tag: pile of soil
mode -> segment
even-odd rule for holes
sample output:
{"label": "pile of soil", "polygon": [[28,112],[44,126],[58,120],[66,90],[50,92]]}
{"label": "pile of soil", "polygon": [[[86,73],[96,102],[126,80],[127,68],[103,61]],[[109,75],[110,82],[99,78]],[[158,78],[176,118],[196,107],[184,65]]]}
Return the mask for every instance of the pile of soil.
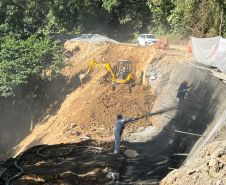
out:
{"label": "pile of soil", "polygon": [[119,43],[119,42],[114,40],[107,37],[101,36],[103,35],[95,34],[79,34],[75,36],[70,40],[74,41],[78,41],[91,42],[110,42]]}
{"label": "pile of soil", "polygon": [[[113,132],[117,115],[118,114],[122,114],[124,118],[129,117],[137,117],[149,113],[154,102],[155,96],[154,94],[150,92],[150,87],[143,85],[135,85],[130,93],[128,86],[120,86],[115,89],[115,91],[112,90],[111,77],[107,75],[106,70],[101,66],[94,66],[89,75],[90,79],[85,84],[81,84],[78,76],[85,71],[89,65],[89,63],[93,58],[96,60],[103,60],[110,63],[113,68],[116,64],[117,60],[122,59],[127,60],[131,60],[134,72],[140,71],[144,71],[150,60],[151,55],[150,50],[155,50],[155,48],[139,48],[133,45],[133,47],[121,44],[109,43],[108,42],[100,44],[94,43],[66,41],[65,48],[73,53],[72,57],[65,62],[72,64],[73,66],[68,67],[62,72],[67,78],[67,84],[61,84],[59,80],[54,82],[46,88],[50,96],[53,97],[52,104],[45,119],[39,124],[35,128],[31,135],[29,136],[15,148],[16,154],[18,154],[28,148],[41,143],[53,144],[73,142],[78,137],[85,135],[89,135],[93,139],[108,141],[112,141],[114,138]],[[131,125],[131,129],[135,132],[138,127],[150,125],[150,122],[146,119],[142,119]],[[62,99],[60,98],[65,92],[66,96],[56,113],[56,114],[51,115],[52,109],[54,109]]]}

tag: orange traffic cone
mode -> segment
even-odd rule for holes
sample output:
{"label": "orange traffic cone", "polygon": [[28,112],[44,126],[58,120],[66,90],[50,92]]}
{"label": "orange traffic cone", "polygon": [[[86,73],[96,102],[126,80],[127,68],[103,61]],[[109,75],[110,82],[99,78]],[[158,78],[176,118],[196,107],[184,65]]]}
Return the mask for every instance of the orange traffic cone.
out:
{"label": "orange traffic cone", "polygon": [[168,39],[166,37],[164,40],[164,46],[168,47]]}
{"label": "orange traffic cone", "polygon": [[188,45],[187,52],[188,53],[192,53],[191,40],[190,40]]}

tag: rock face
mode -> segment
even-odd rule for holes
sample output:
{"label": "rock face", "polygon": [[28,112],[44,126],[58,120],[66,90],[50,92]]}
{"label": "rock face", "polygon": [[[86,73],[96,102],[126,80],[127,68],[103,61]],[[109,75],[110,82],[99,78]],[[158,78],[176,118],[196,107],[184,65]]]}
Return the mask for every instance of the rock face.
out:
{"label": "rock face", "polygon": [[165,177],[160,183],[160,185],[200,185],[225,185],[226,183],[226,140],[222,141],[220,141],[214,142],[206,146],[199,155],[196,159],[191,159],[186,162],[182,167],[176,170],[174,170]]}
{"label": "rock face", "polygon": [[147,68],[145,78],[148,79],[149,83],[150,86],[154,88],[155,87],[155,83],[157,79],[161,77],[161,69],[165,67],[164,66],[160,66],[156,65],[155,68],[150,62]]}

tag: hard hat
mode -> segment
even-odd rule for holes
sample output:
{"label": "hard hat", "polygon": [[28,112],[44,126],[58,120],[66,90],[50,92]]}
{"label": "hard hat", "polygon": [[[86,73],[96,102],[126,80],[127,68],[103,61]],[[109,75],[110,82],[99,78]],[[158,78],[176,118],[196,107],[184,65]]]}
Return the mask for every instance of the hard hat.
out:
{"label": "hard hat", "polygon": [[117,119],[122,119],[122,115],[120,113],[118,116],[117,114]]}
{"label": "hard hat", "polygon": [[188,85],[188,82],[187,81],[183,81],[184,86],[185,85]]}

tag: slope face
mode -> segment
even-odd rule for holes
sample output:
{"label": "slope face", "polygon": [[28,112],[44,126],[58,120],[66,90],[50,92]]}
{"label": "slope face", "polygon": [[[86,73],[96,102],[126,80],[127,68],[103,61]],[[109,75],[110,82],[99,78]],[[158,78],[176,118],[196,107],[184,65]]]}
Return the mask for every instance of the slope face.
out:
{"label": "slope face", "polygon": [[[90,79],[84,84],[80,83],[78,76],[85,71],[91,59],[99,60],[103,60],[110,63],[113,68],[118,60],[131,60],[134,71],[141,75],[142,71],[145,75],[148,66],[151,63],[153,67],[161,66],[163,73],[171,70],[170,66],[174,66],[185,61],[193,61],[192,55],[185,52],[186,46],[184,50],[172,48],[167,51],[157,50],[152,46],[145,48],[139,48],[133,45],[110,43],[106,42],[102,43],[77,42],[67,41],[64,46],[72,56],[66,62],[72,64],[72,67],[68,67],[62,72],[68,81],[57,79],[46,86],[48,94],[51,98],[51,105],[47,112],[43,121],[37,124],[33,132],[22,141],[19,145],[14,148],[14,154],[15,156],[29,148],[41,144],[78,143],[78,138],[84,135],[88,136],[95,141],[95,146],[99,145],[103,147],[103,143],[110,142],[110,147],[113,143],[114,137],[113,133],[117,114],[121,114],[125,117],[138,117],[150,113],[155,103],[155,99],[159,96],[155,93],[156,89],[150,86],[144,75],[143,78],[143,84],[134,86],[129,94],[129,89],[125,86],[121,86],[112,91],[111,78],[107,76],[105,69],[98,66],[94,66],[90,74]],[[154,118],[146,118],[129,125],[125,131],[125,135],[128,136],[132,133],[140,132],[148,125],[158,125]],[[58,144],[52,147],[54,153],[64,153],[66,149],[61,149]],[[121,162],[122,159],[117,159],[113,157],[113,161],[109,158],[110,163]],[[36,160],[35,155],[29,158],[27,163],[31,164],[31,162]],[[55,161],[48,160],[44,160],[40,162],[47,165]],[[118,167],[110,165],[112,169],[117,170]],[[59,178],[64,182],[61,177],[50,177],[54,179]],[[65,172],[72,170],[65,167]],[[31,175],[26,178],[36,178]],[[158,146],[158,140],[154,146]],[[147,151],[142,151],[147,153],[149,149],[146,147]],[[105,169],[102,165],[101,170]],[[104,173],[106,176],[106,169]],[[23,160],[20,162],[23,164]]]}
{"label": "slope face", "polygon": [[[113,132],[117,114],[123,114],[124,117],[137,117],[149,113],[155,96],[150,93],[149,86],[141,85],[135,86],[130,94],[127,87],[121,86],[112,91],[111,78],[106,75],[106,70],[99,66],[94,66],[90,74],[91,78],[87,83],[81,84],[78,77],[88,66],[91,59],[99,60],[103,60],[110,63],[113,68],[117,60],[122,59],[132,61],[133,69],[135,71],[143,72],[154,55],[149,52],[155,48],[139,48],[129,45],[110,43],[97,43],[77,42],[67,41],[64,46],[73,54],[69,61],[66,61],[74,66],[64,69],[63,73],[67,78],[67,84],[63,84],[59,81],[56,81],[47,87],[48,92],[53,98],[53,103],[49,110],[47,115],[43,122],[36,126],[32,134],[28,136],[25,140],[20,143],[16,150],[18,154],[27,148],[42,143],[51,144],[72,142],[78,137],[84,135],[90,135],[92,139],[108,141],[113,140]],[[144,119],[139,121],[129,128],[131,131],[135,131],[137,127],[145,126],[152,123]],[[53,109],[57,109],[53,115],[51,113]],[[60,101],[62,104],[58,105]]]}

